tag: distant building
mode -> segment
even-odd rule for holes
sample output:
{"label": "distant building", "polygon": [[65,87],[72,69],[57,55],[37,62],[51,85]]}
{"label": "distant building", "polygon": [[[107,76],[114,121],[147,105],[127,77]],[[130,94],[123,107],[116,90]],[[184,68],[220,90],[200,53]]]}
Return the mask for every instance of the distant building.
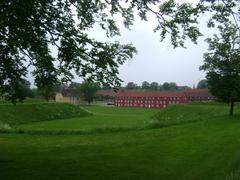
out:
{"label": "distant building", "polygon": [[217,98],[212,95],[211,94],[208,89],[187,89],[189,90],[185,90],[184,93],[186,96],[188,100],[188,101],[192,102],[190,101],[208,101],[217,100],[215,99]]}
{"label": "distant building", "polygon": [[117,94],[114,102],[115,106],[137,107],[156,108],[164,108],[170,104],[175,104],[186,103],[189,101],[188,100],[186,96],[183,92],[145,92],[121,91],[117,93]]}
{"label": "distant building", "polygon": [[75,105],[80,104],[85,104],[85,102],[81,96],[80,92],[78,90],[72,89],[62,89],[61,91],[56,93],[55,100],[57,102],[66,103],[77,104]]}
{"label": "distant building", "polygon": [[194,101],[208,101],[217,100],[214,96],[209,93],[208,89],[191,89],[188,87],[183,87],[184,91],[170,92],[166,92],[168,91],[163,92],[155,91],[150,92],[142,91],[133,91],[122,89],[115,91],[111,89],[107,90],[100,90],[96,93],[98,94],[107,97],[112,97],[109,99],[105,99],[108,103],[110,102],[116,106],[125,107],[136,107],[157,108],[164,108],[169,105],[172,104],[177,104],[186,103]]}

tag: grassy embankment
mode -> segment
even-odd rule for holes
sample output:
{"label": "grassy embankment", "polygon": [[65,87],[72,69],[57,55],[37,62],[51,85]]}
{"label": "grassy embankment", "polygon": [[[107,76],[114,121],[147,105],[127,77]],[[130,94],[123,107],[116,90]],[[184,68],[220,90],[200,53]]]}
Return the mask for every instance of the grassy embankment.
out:
{"label": "grassy embankment", "polygon": [[15,106],[11,104],[4,104],[0,105],[0,131],[5,131],[10,130],[17,127],[22,124],[25,124],[35,122],[42,122],[51,120],[58,120],[68,118],[78,117],[82,117],[91,115],[90,113],[77,106],[74,106],[69,104],[47,103],[36,103],[30,102],[32,103],[27,103],[19,104]]}
{"label": "grassy embankment", "polygon": [[[74,128],[79,129],[85,123],[85,128],[95,128],[103,123],[107,126],[113,128],[121,125],[117,121],[122,120],[122,125],[136,127],[128,131],[111,132],[99,134],[94,132],[84,135],[71,135],[67,134],[57,135],[37,134],[33,135],[25,134],[0,134],[0,161],[1,177],[4,179],[22,179],[26,180],[31,179],[140,179],[169,179],[220,180],[218,179],[236,180],[240,178],[240,120],[238,111],[234,117],[227,116],[228,112],[228,106],[217,104],[197,104],[193,105],[176,105],[163,110],[156,114],[156,110],[133,108],[120,108],[84,107],[93,112],[92,116],[72,119],[38,122],[34,122],[26,124],[21,124],[21,128],[26,128],[38,129],[38,125],[49,130],[55,129],[50,122],[55,123],[57,129],[65,128],[67,122],[71,123],[75,123]],[[155,120],[150,119],[153,115]],[[66,129],[71,129],[70,125]],[[133,124],[129,123],[132,119]],[[136,126],[139,122],[140,126]],[[142,127],[140,131],[138,127]]]}

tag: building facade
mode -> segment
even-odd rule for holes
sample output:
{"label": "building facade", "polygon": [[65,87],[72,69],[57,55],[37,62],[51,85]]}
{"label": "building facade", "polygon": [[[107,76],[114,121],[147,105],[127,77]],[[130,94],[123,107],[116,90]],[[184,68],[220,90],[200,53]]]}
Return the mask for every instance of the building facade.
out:
{"label": "building facade", "polygon": [[115,106],[124,107],[136,107],[155,108],[164,108],[169,105],[172,104],[188,103],[188,100],[186,96],[183,92],[128,92],[122,91],[118,93],[117,94],[114,101]]}
{"label": "building facade", "polygon": [[187,89],[189,90],[185,90],[184,93],[186,96],[189,102],[196,101],[211,101],[216,100],[216,97],[215,97],[210,93],[208,89]]}
{"label": "building facade", "polygon": [[57,102],[64,103],[69,103],[77,105],[81,104],[85,104],[86,103],[80,95],[80,94],[77,90],[73,89],[62,89],[61,91],[56,93],[55,97],[55,101]]}

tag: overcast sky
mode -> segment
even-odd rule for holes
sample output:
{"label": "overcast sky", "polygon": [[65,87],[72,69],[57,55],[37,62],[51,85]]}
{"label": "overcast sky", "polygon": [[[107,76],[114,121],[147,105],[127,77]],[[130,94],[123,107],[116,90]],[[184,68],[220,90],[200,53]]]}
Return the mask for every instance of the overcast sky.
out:
{"label": "overcast sky", "polygon": [[171,46],[170,39],[163,40],[165,41],[160,43],[160,38],[159,34],[153,32],[154,25],[150,22],[142,22],[138,21],[132,29],[132,31],[125,31],[122,35],[121,41],[124,42],[130,41],[137,47],[138,53],[133,59],[126,62],[120,69],[120,77],[124,80],[124,84],[130,81],[140,84],[144,81],[148,81],[151,82],[155,81],[161,84],[164,82],[175,82],[179,85],[187,85],[191,87],[195,84],[201,79],[205,78],[205,73],[199,71],[199,67],[203,62],[203,53],[207,50],[207,46],[204,42],[202,37],[197,45],[191,42],[187,42],[186,45],[187,49],[181,48],[180,47],[175,49]]}
{"label": "overcast sky", "polygon": [[[204,37],[199,38],[198,45],[196,45],[188,40],[186,44],[187,49],[181,48],[180,47],[175,49],[171,46],[170,39],[163,40],[165,41],[160,43],[160,36],[158,32],[154,33],[153,30],[156,25],[155,17],[149,16],[148,22],[142,21],[137,17],[130,31],[122,27],[121,30],[121,37],[114,38],[122,43],[132,43],[138,49],[138,54],[132,59],[127,61],[124,65],[120,67],[120,78],[124,81],[122,85],[126,85],[129,82],[134,82],[140,85],[144,81],[153,82],[153,81],[157,82],[161,84],[165,82],[175,82],[179,85],[187,85],[191,87],[196,86],[200,80],[205,78],[205,73],[199,70],[199,66],[203,64],[203,53],[206,52],[208,46],[204,41]],[[103,31],[96,27],[89,34],[98,40],[109,41],[106,37]],[[209,33],[207,29],[203,27],[205,19],[203,16],[202,19],[203,25],[200,26],[204,34]],[[119,21],[119,27],[121,24]]]}

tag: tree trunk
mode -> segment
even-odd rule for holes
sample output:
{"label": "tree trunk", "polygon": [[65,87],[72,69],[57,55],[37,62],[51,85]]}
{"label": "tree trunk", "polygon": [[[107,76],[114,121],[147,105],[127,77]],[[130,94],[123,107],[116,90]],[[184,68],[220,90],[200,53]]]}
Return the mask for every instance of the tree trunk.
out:
{"label": "tree trunk", "polygon": [[230,111],[229,115],[232,116],[233,115],[234,107],[234,102],[231,102]]}

